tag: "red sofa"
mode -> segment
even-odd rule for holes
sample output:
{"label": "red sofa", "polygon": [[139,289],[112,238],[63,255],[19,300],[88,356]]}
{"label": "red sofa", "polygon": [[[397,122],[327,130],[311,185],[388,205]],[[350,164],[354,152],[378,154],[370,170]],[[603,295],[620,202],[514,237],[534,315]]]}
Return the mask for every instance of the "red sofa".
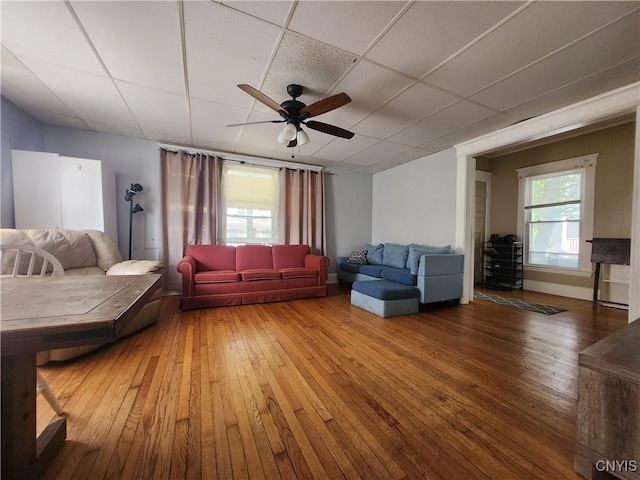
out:
{"label": "red sofa", "polygon": [[308,245],[276,245],[272,246],[256,245],[231,246],[227,245],[188,245],[184,257],[177,265],[177,270],[182,274],[182,293],[181,306],[183,310],[216,306],[236,305],[282,301],[302,298],[326,296],[326,278],[329,261],[328,257],[311,254]]}

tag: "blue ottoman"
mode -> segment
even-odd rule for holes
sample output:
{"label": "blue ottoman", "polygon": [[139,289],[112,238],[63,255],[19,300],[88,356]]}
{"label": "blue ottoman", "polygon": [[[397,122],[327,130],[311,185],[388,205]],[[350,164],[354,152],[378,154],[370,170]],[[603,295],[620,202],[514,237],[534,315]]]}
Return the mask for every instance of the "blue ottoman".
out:
{"label": "blue ottoman", "polygon": [[419,310],[419,300],[420,292],[418,288],[413,286],[398,283],[386,280],[376,280],[374,281],[356,281],[352,284],[351,299],[351,304],[357,306],[377,315],[383,317],[390,317],[417,313]]}

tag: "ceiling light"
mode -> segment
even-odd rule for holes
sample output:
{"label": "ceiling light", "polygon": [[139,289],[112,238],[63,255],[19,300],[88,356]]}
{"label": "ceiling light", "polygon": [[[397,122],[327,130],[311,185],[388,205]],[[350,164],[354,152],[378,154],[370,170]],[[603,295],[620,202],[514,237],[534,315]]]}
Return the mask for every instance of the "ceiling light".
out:
{"label": "ceiling light", "polygon": [[309,138],[308,134],[301,129],[297,131],[297,146],[301,146],[306,144],[310,142],[310,138]]}
{"label": "ceiling light", "polygon": [[296,126],[292,123],[288,123],[280,134],[277,139],[281,143],[287,143],[292,140],[296,139],[297,131]]}

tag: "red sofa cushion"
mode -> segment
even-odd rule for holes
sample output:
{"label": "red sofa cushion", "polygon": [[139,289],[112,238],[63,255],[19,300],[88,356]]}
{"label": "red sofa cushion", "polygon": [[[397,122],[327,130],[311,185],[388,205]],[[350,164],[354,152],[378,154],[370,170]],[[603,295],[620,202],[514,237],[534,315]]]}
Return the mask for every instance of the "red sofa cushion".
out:
{"label": "red sofa cushion", "polygon": [[211,271],[199,272],[194,275],[194,279],[195,283],[221,283],[236,282],[240,281],[240,274],[237,272],[229,270],[223,270],[219,271]]}
{"label": "red sofa cushion", "polygon": [[272,245],[273,261],[273,269],[280,270],[285,268],[304,267],[305,265],[305,257],[311,252],[308,245]]}
{"label": "red sofa cushion", "polygon": [[318,276],[319,272],[313,269],[301,267],[295,267],[291,268],[284,268],[279,270],[282,275],[282,278],[314,278]]}
{"label": "red sofa cushion", "polygon": [[262,280],[279,279],[283,278],[280,272],[275,270],[269,269],[250,269],[239,272],[243,281]]}
{"label": "red sofa cushion", "polygon": [[265,245],[244,245],[236,247],[236,270],[241,271],[255,269],[273,269],[273,264],[272,247]]}
{"label": "red sofa cushion", "polygon": [[196,272],[219,270],[225,270],[236,271],[236,247],[227,245],[188,245],[185,250],[185,255],[190,256],[196,261]]}

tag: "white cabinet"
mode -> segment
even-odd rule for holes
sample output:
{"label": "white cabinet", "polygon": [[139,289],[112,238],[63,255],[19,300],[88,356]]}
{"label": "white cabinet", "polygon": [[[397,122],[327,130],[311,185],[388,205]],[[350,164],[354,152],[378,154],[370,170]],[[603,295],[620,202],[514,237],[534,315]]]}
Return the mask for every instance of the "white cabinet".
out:
{"label": "white cabinet", "polygon": [[12,160],[15,224],[17,229],[29,229],[60,228],[77,230],[82,229],[93,229],[103,231],[117,242],[116,200],[115,174],[100,161],[88,159],[61,156],[53,153],[12,150]]}

